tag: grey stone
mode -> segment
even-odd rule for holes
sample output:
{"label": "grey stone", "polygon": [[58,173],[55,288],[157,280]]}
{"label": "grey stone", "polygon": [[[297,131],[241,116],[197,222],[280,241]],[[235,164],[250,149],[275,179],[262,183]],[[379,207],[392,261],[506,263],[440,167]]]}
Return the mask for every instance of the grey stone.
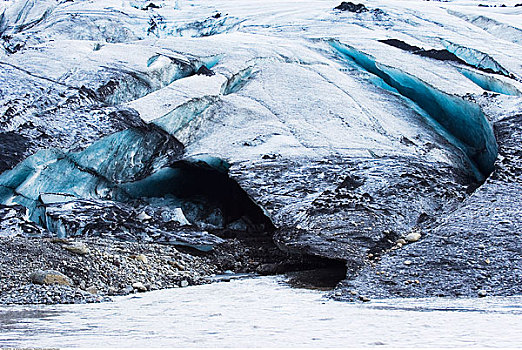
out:
{"label": "grey stone", "polygon": [[31,273],[29,277],[31,281],[36,284],[43,284],[47,285],[56,284],[70,286],[73,284],[70,278],[60,272],[52,270],[38,270],[32,273]]}

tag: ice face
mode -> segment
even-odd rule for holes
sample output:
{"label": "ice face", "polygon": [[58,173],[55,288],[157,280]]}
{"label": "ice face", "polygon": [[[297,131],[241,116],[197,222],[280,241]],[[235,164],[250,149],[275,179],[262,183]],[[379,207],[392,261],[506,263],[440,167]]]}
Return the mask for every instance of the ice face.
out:
{"label": "ice face", "polygon": [[388,85],[392,87],[402,95],[413,101],[442,126],[464,144],[466,153],[477,165],[484,175],[488,175],[494,170],[494,163],[497,156],[497,144],[491,126],[478,106],[459,98],[445,94],[414,77],[391,67],[376,63],[371,57],[336,41],[330,41],[332,47],[347,58],[371,73],[378,76]]}
{"label": "ice face", "polygon": [[[91,214],[97,217],[103,212],[112,212],[114,224],[119,220],[128,221],[124,216],[135,209],[124,204],[134,200],[147,202],[153,212],[159,208],[171,208],[170,213],[162,211],[160,223],[174,221],[181,225],[194,224],[202,229],[222,229],[231,224],[235,227],[241,226],[246,230],[263,231],[271,229],[272,225],[260,208],[255,205],[238,185],[228,177],[228,164],[219,158],[202,155],[178,162],[183,147],[177,140],[152,123],[129,129],[107,136],[80,152],[63,152],[55,150],[40,151],[13,169],[0,175],[1,202],[12,204],[19,203],[29,208],[32,221],[39,223],[60,237],[69,235],[100,234],[112,226],[106,219],[84,219]],[[119,239],[167,241],[172,244],[190,245],[207,251],[211,245],[195,241],[194,231],[180,238],[182,231],[177,230],[174,236],[166,233],[142,236],[117,231],[112,234]],[[202,242],[206,242],[212,237],[202,233]],[[211,238],[211,242],[218,242],[218,238]]]}
{"label": "ice face", "polygon": [[503,80],[501,80],[491,75],[481,74],[468,69],[461,68],[460,71],[464,76],[472,81],[481,87],[485,90],[513,96],[520,96],[521,92],[517,88],[511,84]]}
{"label": "ice face", "polygon": [[510,72],[509,72],[498,63],[497,61],[487,54],[475,49],[470,48],[455,44],[446,40],[442,42],[448,50],[464,61],[471,65],[484,70],[489,71],[507,76],[510,76]]}

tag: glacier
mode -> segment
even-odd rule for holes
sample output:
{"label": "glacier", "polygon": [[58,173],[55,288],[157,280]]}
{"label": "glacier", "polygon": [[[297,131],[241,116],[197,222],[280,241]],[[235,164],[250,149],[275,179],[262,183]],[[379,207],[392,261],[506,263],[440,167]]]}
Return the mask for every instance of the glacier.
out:
{"label": "glacier", "polygon": [[413,101],[460,141],[464,145],[463,150],[478,166],[487,177],[494,169],[494,162],[497,156],[497,147],[495,138],[493,134],[493,130],[477,105],[445,95],[409,75],[385,66],[377,64],[373,59],[354,49],[344,46],[337,42],[330,43],[337,51],[369,72],[376,75],[402,95]]}
{"label": "glacier", "polygon": [[[340,2],[315,0],[250,2],[241,0],[103,1],[17,0],[0,5],[0,201],[2,211],[18,217],[2,223],[3,231],[29,235],[80,236],[85,235],[193,247],[204,253],[233,237],[268,239],[278,250],[307,262],[318,259],[333,267],[347,266],[334,295],[348,300],[354,288],[365,295],[394,296],[474,295],[482,288],[500,296],[521,293],[520,211],[516,204],[521,198],[519,129],[522,110],[521,49],[518,40],[511,40],[482,20],[488,18],[517,32],[522,14],[514,1],[505,1],[506,7],[479,7],[476,1],[365,0],[366,11],[353,12],[334,9]],[[385,44],[395,39],[412,47],[451,53],[459,59],[443,60]],[[399,244],[410,232],[422,232],[422,239],[413,243]],[[405,277],[421,283],[402,283]],[[404,260],[416,262],[405,267]]]}

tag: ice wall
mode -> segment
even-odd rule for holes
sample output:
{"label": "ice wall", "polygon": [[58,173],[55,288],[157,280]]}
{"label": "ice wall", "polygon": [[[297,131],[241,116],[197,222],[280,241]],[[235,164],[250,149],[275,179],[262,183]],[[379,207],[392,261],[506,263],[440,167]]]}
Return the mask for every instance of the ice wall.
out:
{"label": "ice wall", "polygon": [[483,70],[495,73],[504,75],[509,77],[512,75],[489,55],[480,51],[443,40],[443,43],[447,50],[454,54],[461,59],[470,65]]}
{"label": "ice wall", "polygon": [[500,93],[506,95],[516,96],[520,96],[521,92],[513,85],[503,81],[490,76],[478,73],[471,70],[467,69],[460,68],[459,71],[466,77],[485,90]]}
{"label": "ice wall", "polygon": [[[187,232],[202,235],[194,227],[201,229],[226,229],[253,232],[271,230],[273,225],[263,212],[233,180],[228,177],[228,164],[218,158],[207,156],[182,160],[183,146],[172,136],[154,124],[144,124],[105,137],[80,152],[70,152],[50,149],[41,151],[28,158],[13,169],[0,175],[0,204],[20,204],[29,209],[30,219],[60,236],[102,233],[112,230],[117,238],[138,240],[146,240],[156,236],[159,241],[188,245],[191,240],[186,237]],[[165,228],[164,215],[171,216],[179,209],[189,220],[192,227],[176,231],[174,226]],[[149,221],[158,212],[156,221],[145,223],[132,224],[138,215],[139,210],[150,213],[141,215]],[[179,223],[187,223],[185,218],[175,220]],[[124,219],[128,213],[134,213],[134,217]],[[156,222],[156,229],[147,228]],[[103,219],[106,213],[111,213],[109,218]],[[210,241],[217,242],[216,238],[212,235]],[[121,225],[131,225],[120,230]],[[191,244],[200,248],[201,244]]]}

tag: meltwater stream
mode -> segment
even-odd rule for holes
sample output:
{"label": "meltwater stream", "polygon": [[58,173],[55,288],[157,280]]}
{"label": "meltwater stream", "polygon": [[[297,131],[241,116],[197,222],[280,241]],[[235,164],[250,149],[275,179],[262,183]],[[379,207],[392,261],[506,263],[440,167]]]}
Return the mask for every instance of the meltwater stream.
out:
{"label": "meltwater stream", "polygon": [[111,303],[82,305],[34,306],[0,306],[0,347],[167,347],[195,346],[202,347],[272,347],[311,346],[335,347],[380,345],[398,347],[483,346],[515,347],[522,344],[522,297],[469,299],[399,299],[377,300],[362,304],[344,303],[326,299],[321,291],[290,288],[281,277],[259,277],[199,286],[159,291],[117,298]]}

